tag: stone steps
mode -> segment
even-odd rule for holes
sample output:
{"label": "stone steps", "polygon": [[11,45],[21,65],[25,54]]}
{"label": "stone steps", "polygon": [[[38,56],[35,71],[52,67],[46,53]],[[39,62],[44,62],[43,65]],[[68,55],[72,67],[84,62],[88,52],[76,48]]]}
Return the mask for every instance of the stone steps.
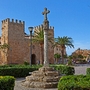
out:
{"label": "stone steps", "polygon": [[41,69],[40,67],[38,71],[31,72],[33,73],[29,76],[27,76],[25,81],[21,83],[23,84],[21,85],[27,86],[25,87],[36,88],[57,88],[58,82],[60,78],[59,73],[59,72],[54,70],[54,68],[50,67],[41,67]]}

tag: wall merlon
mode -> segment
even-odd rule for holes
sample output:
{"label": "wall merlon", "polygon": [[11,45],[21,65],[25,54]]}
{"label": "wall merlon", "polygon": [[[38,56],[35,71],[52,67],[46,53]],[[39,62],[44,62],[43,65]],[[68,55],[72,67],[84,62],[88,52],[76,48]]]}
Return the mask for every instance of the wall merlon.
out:
{"label": "wall merlon", "polygon": [[3,19],[2,22],[3,23],[4,23]]}
{"label": "wall merlon", "polygon": [[14,20],[13,18],[11,22],[14,22]]}
{"label": "wall merlon", "polygon": [[51,29],[51,26],[48,28]]}
{"label": "wall merlon", "polygon": [[1,21],[3,22],[1,23],[5,23],[8,22],[13,23],[24,24],[26,22],[19,20],[19,21],[16,19],[17,20],[11,19],[11,22],[9,18],[6,19]]}
{"label": "wall merlon", "polygon": [[38,29],[38,26],[36,26],[36,29]]}
{"label": "wall merlon", "polygon": [[25,24],[25,21],[23,21],[22,24]]}
{"label": "wall merlon", "polygon": [[16,18],[16,23],[18,23],[18,20]]}
{"label": "wall merlon", "polygon": [[[40,25],[33,28],[36,29],[41,29],[39,28],[43,29],[43,24]],[[54,29],[54,27],[53,26],[49,26],[49,29]]]}
{"label": "wall merlon", "polygon": [[54,27],[52,26],[50,26],[49,29],[54,29]]}
{"label": "wall merlon", "polygon": [[10,19],[8,18],[4,20],[2,20],[2,23],[10,22]]}
{"label": "wall merlon", "polygon": [[43,25],[42,24],[38,26],[33,27],[35,28],[33,29],[41,29],[39,28],[43,29]]}
{"label": "wall merlon", "polygon": [[43,25],[41,23],[40,28],[43,29]]}
{"label": "wall merlon", "polygon": [[40,25],[38,27],[40,30]]}
{"label": "wall merlon", "polygon": [[10,19],[8,18],[7,17],[6,22],[10,22]]}
{"label": "wall merlon", "polygon": [[40,29],[40,25],[36,27],[38,28],[36,29]]}
{"label": "wall merlon", "polygon": [[21,20],[19,20],[19,23],[21,23]]}

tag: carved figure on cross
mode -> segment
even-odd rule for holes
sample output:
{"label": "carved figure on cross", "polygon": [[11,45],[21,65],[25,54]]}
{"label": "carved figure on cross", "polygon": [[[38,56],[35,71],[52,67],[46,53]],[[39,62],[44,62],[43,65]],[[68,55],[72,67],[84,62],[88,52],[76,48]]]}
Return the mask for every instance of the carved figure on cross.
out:
{"label": "carved figure on cross", "polygon": [[44,8],[44,12],[41,13],[44,15],[44,20],[47,20],[47,14],[51,12],[48,10],[46,9],[48,8]]}

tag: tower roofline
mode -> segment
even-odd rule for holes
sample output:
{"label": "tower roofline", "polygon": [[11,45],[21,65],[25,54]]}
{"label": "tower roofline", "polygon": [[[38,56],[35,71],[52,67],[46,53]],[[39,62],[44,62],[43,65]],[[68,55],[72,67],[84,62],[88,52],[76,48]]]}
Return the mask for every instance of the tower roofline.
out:
{"label": "tower roofline", "polygon": [[[38,29],[42,28],[43,30],[43,25],[42,24],[38,26],[33,27],[35,28],[33,29]],[[53,26],[49,26],[49,29],[54,29],[54,27]]]}
{"label": "tower roofline", "polygon": [[26,22],[19,20],[15,19],[17,20],[11,19],[10,21],[10,18],[6,18],[8,19],[2,20],[2,24],[8,22],[14,23],[23,24]]}

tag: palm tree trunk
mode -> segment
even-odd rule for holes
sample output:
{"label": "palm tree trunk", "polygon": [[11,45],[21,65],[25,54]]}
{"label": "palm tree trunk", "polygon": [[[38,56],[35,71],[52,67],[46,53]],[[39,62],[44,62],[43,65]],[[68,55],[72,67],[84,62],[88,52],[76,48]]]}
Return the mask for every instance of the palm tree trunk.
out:
{"label": "palm tree trunk", "polygon": [[61,50],[62,56],[62,64],[64,64],[64,49]]}
{"label": "palm tree trunk", "polygon": [[64,56],[65,50],[65,46],[63,45],[61,50],[62,58],[62,64],[64,64]]}

